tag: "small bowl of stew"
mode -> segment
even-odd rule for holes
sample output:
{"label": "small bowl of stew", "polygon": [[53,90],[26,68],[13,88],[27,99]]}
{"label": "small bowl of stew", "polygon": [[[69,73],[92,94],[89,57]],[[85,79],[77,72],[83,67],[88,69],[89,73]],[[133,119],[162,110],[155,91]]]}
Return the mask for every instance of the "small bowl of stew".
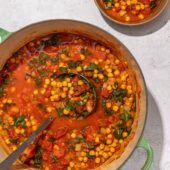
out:
{"label": "small bowl of stew", "polygon": [[138,25],[144,24],[149,22],[156,18],[165,8],[167,6],[168,0],[95,0],[96,5],[102,14],[108,19],[116,23],[123,25],[133,26]]}

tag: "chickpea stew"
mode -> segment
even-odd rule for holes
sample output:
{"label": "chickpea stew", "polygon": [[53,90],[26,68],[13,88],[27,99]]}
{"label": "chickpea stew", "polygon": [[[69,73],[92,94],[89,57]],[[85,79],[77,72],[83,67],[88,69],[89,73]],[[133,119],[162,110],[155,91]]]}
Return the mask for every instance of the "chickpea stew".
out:
{"label": "chickpea stew", "polygon": [[110,158],[115,159],[119,158],[124,151],[129,142],[133,139],[135,133],[133,123],[137,115],[136,106],[136,95],[137,97],[136,83],[130,71],[127,61],[124,61],[114,54],[112,50],[100,43],[82,36],[68,33],[58,33],[46,36],[28,43],[17,51],[6,63],[0,73],[0,135],[8,147],[13,151],[34,131],[35,131],[42,121],[52,114],[56,117],[53,123],[45,130],[37,138],[24,152],[20,157],[21,161],[30,166],[46,170],[62,170],[95,169],[104,163]]}
{"label": "chickpea stew", "polygon": [[108,15],[117,20],[123,22],[131,23],[141,21],[149,17],[153,12],[160,2],[160,0],[100,0],[104,10],[105,10]]}

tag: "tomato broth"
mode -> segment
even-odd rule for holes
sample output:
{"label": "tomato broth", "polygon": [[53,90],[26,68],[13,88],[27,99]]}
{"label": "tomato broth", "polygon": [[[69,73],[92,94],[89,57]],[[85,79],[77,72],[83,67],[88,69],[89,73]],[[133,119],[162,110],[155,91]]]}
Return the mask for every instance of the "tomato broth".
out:
{"label": "tomato broth", "polygon": [[[9,148],[14,151],[31,133],[35,131],[40,124],[50,115],[54,115],[55,119],[51,125],[45,130],[40,135],[24,152],[20,157],[21,162],[33,167],[48,170],[94,169],[104,163],[111,157],[117,158],[122,154],[129,142],[133,137],[132,129],[134,120],[136,113],[136,86],[133,77],[130,73],[127,61],[122,61],[119,56],[115,56],[109,48],[95,41],[82,36],[66,33],[55,33],[30,42],[17,51],[6,63],[0,73],[0,134]],[[95,89],[96,98],[91,90]],[[64,74],[68,75],[65,77],[58,77]],[[81,74],[85,79],[81,78]]]}

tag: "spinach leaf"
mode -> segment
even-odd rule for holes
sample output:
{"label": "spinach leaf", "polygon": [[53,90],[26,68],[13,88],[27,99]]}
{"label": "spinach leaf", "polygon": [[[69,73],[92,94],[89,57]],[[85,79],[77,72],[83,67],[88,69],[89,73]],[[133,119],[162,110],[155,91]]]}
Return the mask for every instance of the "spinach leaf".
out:
{"label": "spinach leaf", "polygon": [[114,90],[112,94],[112,98],[117,102],[118,101],[122,103],[123,102],[123,98],[127,95],[127,90],[120,90],[122,89],[118,90],[119,89],[115,90]]}
{"label": "spinach leaf", "polygon": [[4,95],[5,91],[3,86],[0,86],[0,97],[2,97]]}
{"label": "spinach leaf", "polygon": [[111,115],[115,112],[111,109],[107,108],[106,104],[106,100],[102,100],[102,106],[104,110],[107,115]]}
{"label": "spinach leaf", "polygon": [[65,49],[62,49],[62,53],[63,53],[67,56],[69,56],[69,50],[67,48],[63,48]]}
{"label": "spinach leaf", "polygon": [[65,109],[70,111],[74,109],[74,108],[71,102],[68,100],[66,103]]}
{"label": "spinach leaf", "polygon": [[124,138],[122,136],[123,130],[122,129],[118,129],[114,131],[114,134],[117,139],[119,139]]}
{"label": "spinach leaf", "polygon": [[49,56],[48,55],[44,53],[40,53],[39,58],[39,63],[45,65],[43,64],[47,64],[45,63],[49,60]]}
{"label": "spinach leaf", "polygon": [[40,87],[42,83],[42,81],[40,77],[35,77],[35,79],[34,79],[37,87]]}
{"label": "spinach leaf", "polygon": [[59,34],[55,34],[51,37],[50,41],[50,45],[54,46],[58,46],[61,42],[61,40]]}
{"label": "spinach leaf", "polygon": [[87,111],[83,111],[75,115],[78,117],[82,117],[80,116],[85,117],[89,115],[89,112]]}
{"label": "spinach leaf", "polygon": [[86,102],[82,101],[78,101],[75,103],[77,106],[81,106],[86,104]]}
{"label": "spinach leaf", "polygon": [[68,62],[68,66],[70,69],[75,68],[81,64],[82,62],[81,61],[77,61],[75,62],[71,60],[69,61]]}
{"label": "spinach leaf", "polygon": [[42,103],[38,103],[37,106],[39,109],[44,111],[45,109],[46,111],[46,106]]}
{"label": "spinach leaf", "polygon": [[0,125],[3,124],[3,121],[1,117],[0,118]]}
{"label": "spinach leaf", "polygon": [[59,57],[57,55],[56,57],[52,57],[51,60],[52,63],[55,64],[59,63]]}
{"label": "spinach leaf", "polygon": [[9,63],[5,63],[5,64],[3,68],[7,70],[9,69],[10,65]]}
{"label": "spinach leaf", "polygon": [[59,67],[60,71],[63,73],[67,73],[68,72],[66,67]]}
{"label": "spinach leaf", "polygon": [[92,160],[94,157],[95,156],[91,156],[88,151],[86,154],[86,155],[88,158]]}
{"label": "spinach leaf", "polygon": [[92,63],[84,70],[87,71],[94,71],[96,69],[100,71],[102,71],[102,69],[100,65],[93,63]]}
{"label": "spinach leaf", "polygon": [[95,147],[93,143],[92,142],[88,142],[87,144],[89,149],[94,149]]}
{"label": "spinach leaf", "polygon": [[42,151],[41,147],[38,147],[36,151],[36,153],[34,159],[34,166],[37,168],[42,168],[42,157],[43,149]]}
{"label": "spinach leaf", "polygon": [[92,54],[91,50],[90,52],[89,50],[86,46],[85,48],[81,48],[80,50],[80,54],[86,55],[87,56],[91,56]]}
{"label": "spinach leaf", "polygon": [[64,113],[63,112],[64,109],[62,108],[56,108],[57,111],[59,116],[63,116]]}
{"label": "spinach leaf", "polygon": [[54,155],[52,155],[52,159],[54,163],[55,161],[55,164],[58,160],[58,157]]}
{"label": "spinach leaf", "polygon": [[41,69],[37,70],[41,77],[47,77],[49,73],[48,72],[48,71],[44,69]]}
{"label": "spinach leaf", "polygon": [[127,120],[131,119],[131,115],[130,112],[128,112],[124,110],[124,112],[120,114],[120,119],[124,121],[129,121]]}
{"label": "spinach leaf", "polygon": [[50,137],[49,136],[48,141],[53,143],[54,142],[56,141],[56,138],[52,137]]}
{"label": "spinach leaf", "polygon": [[157,6],[156,1],[154,0],[150,2],[150,8],[153,9]]}
{"label": "spinach leaf", "polygon": [[10,142],[14,144],[19,144],[18,138],[13,138],[15,139],[10,139]]}
{"label": "spinach leaf", "polygon": [[19,116],[18,118],[16,117],[13,118],[14,123],[14,127],[15,126],[21,125],[21,127],[25,128],[26,126],[25,116],[23,115]]}

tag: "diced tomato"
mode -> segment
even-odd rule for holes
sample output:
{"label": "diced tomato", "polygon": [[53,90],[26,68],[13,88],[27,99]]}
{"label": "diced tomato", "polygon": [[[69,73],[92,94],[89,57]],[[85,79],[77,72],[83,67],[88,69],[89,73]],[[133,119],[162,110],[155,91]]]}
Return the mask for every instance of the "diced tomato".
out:
{"label": "diced tomato", "polygon": [[81,88],[77,87],[75,87],[75,94],[74,92],[73,96],[78,96],[86,90],[86,86],[81,86]]}
{"label": "diced tomato", "polygon": [[45,140],[43,140],[42,143],[42,148],[49,151],[52,151],[53,145],[53,143],[49,141]]}
{"label": "diced tomato", "polygon": [[144,4],[150,4],[151,1],[149,0],[140,0],[138,1]]}
{"label": "diced tomato", "polygon": [[94,140],[94,136],[93,135],[95,132],[95,128],[93,126],[89,126],[84,129],[84,134],[86,137],[86,141],[90,142]]}
{"label": "diced tomato", "polygon": [[36,145],[34,144],[30,145],[29,146],[24,152],[24,154],[26,154],[27,159],[30,158],[31,158],[35,155],[35,151]]}
{"label": "diced tomato", "polygon": [[52,88],[51,86],[48,86],[47,90],[46,90],[44,95],[46,96],[44,97],[48,97],[46,98],[50,97]]}
{"label": "diced tomato", "polygon": [[52,169],[50,170],[65,170],[66,167],[63,165],[57,165],[59,166],[52,167]]}
{"label": "diced tomato", "polygon": [[125,70],[126,66],[124,63],[120,63],[119,65],[118,63],[118,69],[121,71]]}
{"label": "diced tomato", "polygon": [[77,61],[81,60],[81,58],[80,54],[77,54],[73,56],[73,61]]}
{"label": "diced tomato", "polygon": [[49,158],[50,153],[46,151],[44,151],[42,155],[43,160],[47,161]]}
{"label": "diced tomato", "polygon": [[102,89],[101,95],[103,96],[101,97],[106,97],[106,99],[109,95],[109,91],[106,89]]}
{"label": "diced tomato", "polygon": [[9,135],[10,139],[17,137],[16,136],[15,130],[13,128],[9,130]]}
{"label": "diced tomato", "polygon": [[64,127],[65,128],[58,128],[54,136],[57,138],[55,139],[58,139],[66,135],[68,129]]}
{"label": "diced tomato", "polygon": [[58,47],[50,46],[46,46],[45,48],[44,46],[44,51],[48,53],[54,53],[58,52],[59,48]]}
{"label": "diced tomato", "polygon": [[141,12],[145,15],[150,15],[152,11],[151,12],[151,8],[147,7],[149,8],[146,8]]}
{"label": "diced tomato", "polygon": [[59,158],[60,158],[64,157],[65,153],[64,149],[63,148],[59,148],[59,151],[58,149],[54,149],[53,151],[54,155],[55,155]]}
{"label": "diced tomato", "polygon": [[67,160],[66,159],[62,159],[61,162],[62,165],[68,165],[69,164]]}

